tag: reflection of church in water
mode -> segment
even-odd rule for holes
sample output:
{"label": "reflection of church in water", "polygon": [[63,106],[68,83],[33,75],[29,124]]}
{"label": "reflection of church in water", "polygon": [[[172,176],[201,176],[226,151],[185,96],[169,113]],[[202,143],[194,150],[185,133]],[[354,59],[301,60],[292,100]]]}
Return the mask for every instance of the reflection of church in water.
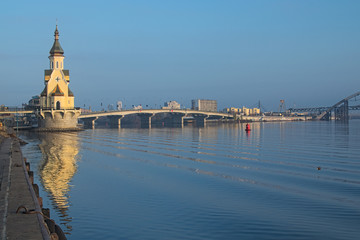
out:
{"label": "reflection of church in water", "polygon": [[67,225],[71,220],[71,218],[68,214],[69,200],[70,183],[77,170],[78,151],[79,151],[77,132],[72,133],[48,133],[39,135],[41,142],[39,146],[42,152],[43,158],[39,170],[43,186],[45,190],[50,196],[53,202],[53,204],[61,219],[70,231],[71,226]]}

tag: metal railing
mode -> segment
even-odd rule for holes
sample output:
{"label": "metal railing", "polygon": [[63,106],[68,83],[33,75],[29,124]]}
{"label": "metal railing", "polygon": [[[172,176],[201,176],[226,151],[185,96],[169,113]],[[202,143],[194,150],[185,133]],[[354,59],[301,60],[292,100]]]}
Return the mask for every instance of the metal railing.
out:
{"label": "metal railing", "polygon": [[[41,108],[41,110],[45,111],[50,110],[80,110],[80,107],[68,108],[60,108],[60,109],[49,107],[51,108]],[[40,110],[40,109],[39,107],[38,110]]]}

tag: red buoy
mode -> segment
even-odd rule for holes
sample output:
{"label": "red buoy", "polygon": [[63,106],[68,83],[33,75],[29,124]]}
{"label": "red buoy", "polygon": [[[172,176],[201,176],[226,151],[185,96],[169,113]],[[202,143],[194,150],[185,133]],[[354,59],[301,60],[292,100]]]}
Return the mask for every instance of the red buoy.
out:
{"label": "red buoy", "polygon": [[245,131],[249,132],[250,131],[251,131],[250,125],[247,123],[246,126]]}

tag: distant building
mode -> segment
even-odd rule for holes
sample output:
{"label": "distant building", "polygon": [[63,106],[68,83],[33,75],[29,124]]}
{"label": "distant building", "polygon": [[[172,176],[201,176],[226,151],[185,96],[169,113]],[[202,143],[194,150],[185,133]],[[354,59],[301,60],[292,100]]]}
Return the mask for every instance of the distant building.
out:
{"label": "distant building", "polygon": [[142,110],[143,109],[142,105],[137,105],[139,106],[133,106],[133,110]]}
{"label": "distant building", "polygon": [[232,108],[228,108],[227,111],[229,113],[234,113],[239,114],[243,111],[242,110],[241,108],[237,108],[231,107]]}
{"label": "distant building", "polygon": [[206,111],[217,112],[217,102],[216,100],[212,100],[196,99],[197,100],[192,100],[192,108],[190,109],[195,110]]}
{"label": "distant building", "polygon": [[0,110],[3,111],[7,110],[9,108],[4,105],[0,105]]}
{"label": "distant building", "polygon": [[24,107],[27,109],[39,109],[40,107],[40,97],[38,94],[37,96],[33,96],[28,102],[28,104]]}
{"label": "distant building", "polygon": [[164,107],[161,108],[163,109],[179,109],[181,108],[180,104],[175,101],[170,101],[165,103],[164,102]]}
{"label": "distant building", "polygon": [[118,101],[117,104],[117,110],[121,111],[123,107],[122,101]]}
{"label": "distant building", "polygon": [[83,108],[79,109],[81,110],[81,114],[87,113],[91,113],[92,111],[90,106],[89,109],[85,109]]}
{"label": "distant building", "polygon": [[111,111],[115,110],[114,109],[114,108],[113,104],[109,104],[108,106],[108,110]]}
{"label": "distant building", "polygon": [[232,107],[230,108],[226,108],[226,111],[229,113],[241,114],[246,116],[253,115],[260,115],[260,109],[258,108],[245,108],[247,107],[237,108]]}

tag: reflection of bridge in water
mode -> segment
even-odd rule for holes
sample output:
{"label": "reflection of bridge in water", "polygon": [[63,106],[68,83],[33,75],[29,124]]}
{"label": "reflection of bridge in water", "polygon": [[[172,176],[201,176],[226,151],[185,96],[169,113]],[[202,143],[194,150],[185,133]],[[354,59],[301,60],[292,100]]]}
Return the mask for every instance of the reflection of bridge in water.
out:
{"label": "reflection of bridge in water", "polygon": [[106,117],[110,118],[110,122],[113,127],[121,127],[121,120],[126,116],[132,115],[140,117],[141,127],[151,128],[152,118],[156,115],[160,114],[164,114],[168,117],[165,118],[165,125],[172,126],[183,126],[185,117],[192,117],[196,123],[197,126],[203,126],[207,120],[212,119],[233,119],[233,114],[216,112],[200,111],[196,110],[166,109],[143,109],[139,110],[128,110],[120,111],[98,112],[92,112],[83,114],[79,116],[79,119],[83,120],[87,127],[95,127],[95,121],[100,117]]}
{"label": "reflection of bridge in water", "polygon": [[333,114],[335,120],[348,120],[349,118],[349,111],[352,110],[360,110],[360,105],[355,105],[349,106],[349,101],[357,102],[356,96],[357,98],[360,94],[360,92],[357,92],[341,100],[332,106],[330,107],[326,107],[304,108],[290,108],[289,111],[294,112],[311,112],[318,113],[317,117],[315,118],[318,120],[330,120]]}

